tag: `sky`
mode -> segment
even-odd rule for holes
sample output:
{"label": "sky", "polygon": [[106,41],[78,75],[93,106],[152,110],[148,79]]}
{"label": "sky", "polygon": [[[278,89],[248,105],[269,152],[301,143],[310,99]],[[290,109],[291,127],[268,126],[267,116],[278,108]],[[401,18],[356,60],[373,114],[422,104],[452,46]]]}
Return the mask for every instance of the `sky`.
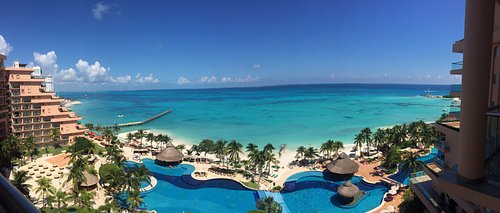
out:
{"label": "sky", "polygon": [[44,74],[54,75],[57,91],[187,88],[237,87],[294,84],[331,83],[379,83],[448,84],[461,81],[455,76],[450,76],[449,72],[452,62],[462,61],[462,56],[451,51],[453,42],[463,38],[465,0],[422,0],[416,1],[370,0],[319,0],[315,1],[293,0],[211,0],[180,0],[116,1],[112,0],[94,1],[90,0],[72,1],[63,0],[35,1],[16,0],[3,2],[0,8],[0,52],[8,56],[7,66],[15,60],[43,67]]}

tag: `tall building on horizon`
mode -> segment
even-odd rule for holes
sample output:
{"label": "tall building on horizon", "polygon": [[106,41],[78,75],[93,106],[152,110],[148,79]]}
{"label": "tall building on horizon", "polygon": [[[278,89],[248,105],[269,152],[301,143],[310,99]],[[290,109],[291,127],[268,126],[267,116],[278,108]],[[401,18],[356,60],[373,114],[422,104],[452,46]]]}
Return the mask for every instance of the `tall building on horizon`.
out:
{"label": "tall building on horizon", "polygon": [[5,56],[0,54],[0,140],[11,134],[21,138],[33,137],[35,143],[39,145],[52,143],[51,137],[53,129],[59,129],[60,137],[59,143],[64,144],[72,142],[76,136],[84,136],[86,129],[77,122],[82,119],[71,111],[62,106],[64,100],[57,96],[54,89],[52,76],[44,76],[40,67],[30,67],[26,64],[22,64],[17,61],[15,61],[12,67],[5,67]]}
{"label": "tall building on horizon", "polygon": [[450,75],[462,75],[462,85],[452,85],[450,95],[461,98],[460,111],[453,111],[448,118],[435,123],[439,136],[435,144],[435,148],[439,149],[438,158],[435,162],[426,164],[424,168],[425,175],[415,174],[411,177],[411,187],[415,192],[417,196],[424,204],[429,212],[500,212],[500,67],[500,1],[490,0],[466,0],[464,39],[454,42],[452,50],[456,53],[463,53],[463,62],[453,63]]}

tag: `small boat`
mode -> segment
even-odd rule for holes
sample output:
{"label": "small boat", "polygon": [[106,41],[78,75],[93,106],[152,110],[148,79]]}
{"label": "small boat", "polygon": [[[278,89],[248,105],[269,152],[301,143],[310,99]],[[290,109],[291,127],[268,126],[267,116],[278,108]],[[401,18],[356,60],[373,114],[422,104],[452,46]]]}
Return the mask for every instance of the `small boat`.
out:
{"label": "small boat", "polygon": [[125,115],[121,114],[116,117],[121,118]]}

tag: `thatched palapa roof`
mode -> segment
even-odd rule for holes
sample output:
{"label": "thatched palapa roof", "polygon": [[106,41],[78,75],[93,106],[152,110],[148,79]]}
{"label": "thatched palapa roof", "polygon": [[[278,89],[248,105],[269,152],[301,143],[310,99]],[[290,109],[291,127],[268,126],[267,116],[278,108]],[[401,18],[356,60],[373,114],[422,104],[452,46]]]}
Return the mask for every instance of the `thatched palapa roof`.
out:
{"label": "thatched palapa roof", "polygon": [[359,188],[355,185],[352,184],[351,181],[346,181],[344,184],[339,186],[337,190],[340,196],[348,198],[352,198],[356,196],[358,193],[359,192]]}
{"label": "thatched palapa roof", "polygon": [[340,155],[337,159],[327,164],[327,169],[331,172],[337,174],[354,174],[359,168],[359,164],[349,158],[345,152],[344,152],[340,154]]}
{"label": "thatched palapa roof", "polygon": [[89,173],[90,172],[84,171],[83,174],[85,178],[85,180],[79,184],[81,185],[79,186],[87,187],[92,186],[97,184],[99,179],[98,178],[97,176]]}
{"label": "thatched palapa roof", "polygon": [[169,142],[166,144],[166,148],[156,155],[156,158],[157,160],[169,163],[174,162],[181,162],[184,157],[184,155],[178,150],[175,147],[171,142]]}

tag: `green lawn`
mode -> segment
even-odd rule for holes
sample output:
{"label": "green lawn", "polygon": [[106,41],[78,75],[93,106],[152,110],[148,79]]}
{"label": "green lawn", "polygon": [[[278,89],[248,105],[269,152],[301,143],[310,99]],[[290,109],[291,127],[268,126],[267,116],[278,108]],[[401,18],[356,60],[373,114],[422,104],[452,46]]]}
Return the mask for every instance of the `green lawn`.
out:
{"label": "green lawn", "polygon": [[45,154],[49,154],[56,155],[62,153],[63,150],[67,150],[69,146],[68,145],[64,145],[58,148],[57,148],[50,146],[49,146],[46,151],[45,147],[41,147],[39,148],[39,152],[37,156],[38,157],[40,157]]}
{"label": "green lawn", "polygon": [[259,189],[259,185],[257,183],[253,182],[242,182],[243,184],[249,188],[255,189],[257,190]]}

